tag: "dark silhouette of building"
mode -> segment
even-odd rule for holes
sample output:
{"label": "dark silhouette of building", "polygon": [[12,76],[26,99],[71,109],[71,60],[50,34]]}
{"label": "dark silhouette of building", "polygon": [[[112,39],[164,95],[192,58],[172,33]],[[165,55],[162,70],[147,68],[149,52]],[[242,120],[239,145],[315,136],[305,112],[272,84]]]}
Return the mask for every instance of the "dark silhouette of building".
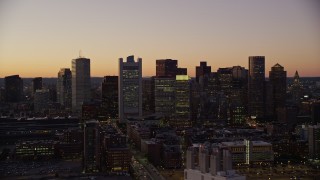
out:
{"label": "dark silhouette of building", "polygon": [[178,66],[177,68],[178,61],[177,60],[167,59],[159,59],[161,60],[156,60],[156,76],[159,77],[165,76],[168,77],[175,77],[175,76],[177,73]]}
{"label": "dark silhouette of building", "polygon": [[101,101],[97,101],[91,100],[93,101],[87,101],[82,104],[81,117],[82,121],[85,122],[87,120],[95,119],[99,119],[100,118],[102,114],[101,107]]}
{"label": "dark silhouette of building", "polygon": [[50,93],[48,89],[40,89],[42,90],[37,90],[34,94],[34,111],[39,113],[40,112],[44,113],[45,112],[48,110],[50,101]]}
{"label": "dark silhouette of building", "polygon": [[211,72],[211,66],[207,66],[207,62],[203,61],[201,63],[200,61],[200,66],[196,66],[196,81],[199,82],[199,78],[202,77],[206,76],[206,75],[208,76]]}
{"label": "dark silhouette of building", "polygon": [[90,59],[89,59],[81,57],[72,60],[72,111],[76,113],[82,112],[81,111],[81,107],[84,101],[90,101],[91,97],[91,89],[90,68]]}
{"label": "dark silhouette of building", "polygon": [[42,88],[42,77],[37,77],[32,80],[32,84],[33,94],[34,92],[35,94],[36,90],[41,90]]}
{"label": "dark silhouette of building", "polygon": [[143,78],[142,81],[142,98],[143,100],[142,105],[143,115],[147,115],[152,114],[155,112],[155,84],[154,77],[150,77],[152,78]]}
{"label": "dark silhouette of building", "polygon": [[23,82],[22,78],[19,77],[19,75],[11,75],[13,76],[9,76],[5,77],[5,96],[6,102],[19,102],[23,100]]}
{"label": "dark silhouette of building", "polygon": [[110,132],[104,136],[104,147],[105,163],[107,172],[116,173],[128,173],[129,171],[130,162],[131,158],[130,155],[130,151],[126,144],[126,136],[118,133],[111,134]]}
{"label": "dark silhouette of building", "polygon": [[233,76],[232,72],[232,68],[219,68],[217,71],[219,83],[220,89],[220,91],[227,95],[229,95],[231,93],[232,85]]}
{"label": "dark silhouette of building", "polygon": [[295,103],[298,104],[301,100],[302,95],[303,97],[303,87],[300,81],[300,77],[299,76],[298,71],[296,71],[294,76],[294,80],[292,86],[290,88],[290,92]]}
{"label": "dark silhouette of building", "polygon": [[176,76],[175,87],[175,115],[174,120],[170,120],[169,124],[173,126],[174,127],[183,129],[185,128],[192,127],[191,121],[190,106],[190,79],[188,75],[178,75]]}
{"label": "dark silhouette of building", "polygon": [[254,117],[264,117],[265,113],[264,100],[264,96],[265,66],[265,57],[263,56],[250,56],[249,59],[249,65],[248,86],[248,110],[249,116]]}
{"label": "dark silhouette of building", "polygon": [[59,103],[67,109],[71,109],[72,105],[72,77],[71,72],[69,68],[61,68],[59,72],[58,71],[57,88],[57,99]]}
{"label": "dark silhouette of building", "polygon": [[125,122],[127,118],[132,117],[142,117],[142,58],[138,58],[135,62],[134,56],[128,56],[126,62],[124,62],[123,58],[119,58],[119,122],[121,123]]}
{"label": "dark silhouette of building", "polygon": [[175,110],[175,78],[171,77],[155,77],[155,113],[164,116],[166,120],[170,120],[174,114]]}
{"label": "dark silhouette of building", "polygon": [[101,171],[101,153],[100,144],[101,146],[100,139],[100,125],[98,121],[96,120],[92,120],[85,122],[84,131],[84,153],[83,168],[84,172],[88,173],[97,172]]}
{"label": "dark silhouette of building", "polygon": [[272,85],[273,89],[272,91],[273,93],[274,108],[273,109],[273,115],[274,115],[278,114],[276,113],[277,109],[285,106],[286,100],[286,89],[287,85],[286,84],[287,73],[288,72],[284,71],[284,67],[277,63],[272,67],[270,72],[269,73],[269,80]]}
{"label": "dark silhouette of building", "polygon": [[320,123],[320,101],[316,101],[318,102],[314,102],[312,105],[311,114],[312,120],[314,124]]}
{"label": "dark silhouette of building", "polygon": [[111,119],[118,118],[118,112],[119,114],[118,105],[118,76],[105,76],[103,81],[102,84],[102,109],[106,117]]}
{"label": "dark silhouette of building", "polygon": [[187,75],[187,68],[177,68],[176,75]]}

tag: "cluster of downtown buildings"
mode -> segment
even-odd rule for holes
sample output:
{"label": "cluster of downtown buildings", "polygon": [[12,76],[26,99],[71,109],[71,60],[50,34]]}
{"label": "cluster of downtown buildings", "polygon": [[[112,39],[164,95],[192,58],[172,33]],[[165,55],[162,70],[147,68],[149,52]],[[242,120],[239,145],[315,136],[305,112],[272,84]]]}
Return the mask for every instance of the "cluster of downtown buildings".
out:
{"label": "cluster of downtown buildings", "polygon": [[[307,92],[301,81],[297,72],[292,82],[288,86],[286,70],[279,64],[274,65],[269,72],[269,78],[265,78],[265,56],[249,56],[249,70],[239,66],[220,68],[214,73],[205,61],[196,67],[196,77],[192,78],[187,75],[187,68],[178,67],[178,61],[171,59],[156,60],[156,77],[142,77],[142,58],[135,60],[133,55],[125,59],[119,58],[119,76],[105,76],[99,88],[93,90],[91,84],[90,59],[82,57],[72,60],[72,67],[59,69],[56,87],[44,89],[41,76],[33,79],[30,97],[25,96],[23,90],[23,80],[17,75],[5,77],[5,87],[0,92],[1,108],[1,135],[4,139],[1,143],[11,144],[16,143],[14,158],[21,159],[53,158],[58,157],[64,159],[83,158],[83,171],[88,173],[101,172],[115,173],[113,172],[129,173],[131,158],[128,142],[144,154],[153,165],[168,168],[186,168],[184,173],[185,179],[197,179],[203,176],[210,179],[245,179],[245,177],[237,174],[232,167],[263,163],[268,164],[281,160],[282,155],[287,153],[305,158],[319,158],[320,152],[320,120],[319,83]],[[19,125],[28,125],[19,132],[11,127]],[[126,128],[119,130],[124,123]],[[291,139],[294,132],[296,140]],[[52,96],[56,96],[53,101]]]}

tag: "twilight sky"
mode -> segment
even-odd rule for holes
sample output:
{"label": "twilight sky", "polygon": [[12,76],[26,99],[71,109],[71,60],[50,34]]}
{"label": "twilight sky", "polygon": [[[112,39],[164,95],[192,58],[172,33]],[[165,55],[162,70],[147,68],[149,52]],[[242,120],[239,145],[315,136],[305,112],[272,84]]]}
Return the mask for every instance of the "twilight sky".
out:
{"label": "twilight sky", "polygon": [[212,71],[216,71],[220,67],[228,67],[236,65],[248,67],[248,56],[257,55],[266,56],[266,76],[272,65],[278,63],[283,65],[288,72],[288,76],[293,76],[295,69],[299,71],[300,76],[320,76],[320,1],[314,0],[246,0],[237,1],[215,0],[160,0],[124,0],[120,1],[110,0],[87,1],[79,0],[0,0],[0,77],[17,74],[23,77],[56,77],[60,68],[71,68],[71,60],[78,57],[81,49],[84,56],[91,59],[91,76],[118,75],[118,58],[133,55],[143,58],[143,76],[155,75],[155,60],[167,58],[177,59],[180,67],[187,67],[189,76],[194,76],[195,67],[201,61],[207,61],[212,67]]}

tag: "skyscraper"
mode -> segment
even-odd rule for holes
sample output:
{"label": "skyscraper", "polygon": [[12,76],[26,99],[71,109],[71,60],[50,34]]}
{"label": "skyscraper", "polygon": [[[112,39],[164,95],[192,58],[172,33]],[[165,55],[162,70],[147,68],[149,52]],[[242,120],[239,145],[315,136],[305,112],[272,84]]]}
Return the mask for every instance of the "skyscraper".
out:
{"label": "skyscraper", "polygon": [[73,112],[78,113],[81,111],[81,107],[84,101],[90,101],[90,96],[91,92],[90,88],[91,84],[90,75],[90,59],[89,59],[81,57],[72,60],[72,110]]}
{"label": "skyscraper", "polygon": [[134,56],[128,56],[126,62],[123,61],[123,58],[119,58],[119,121],[122,122],[128,117],[133,117],[142,116],[142,58],[138,58],[135,63]]}
{"label": "skyscraper", "polygon": [[47,89],[39,89],[41,90],[36,90],[36,92],[34,94],[34,111],[40,113],[38,112],[43,113],[47,110],[48,110],[50,101],[49,98],[49,90]]}
{"label": "skyscraper", "polygon": [[57,97],[58,101],[60,104],[61,105],[68,109],[71,109],[72,105],[72,77],[71,72],[69,68],[61,68],[59,72],[58,71],[57,88]]}
{"label": "skyscraper", "polygon": [[176,76],[175,89],[175,116],[173,122],[171,123],[174,127],[181,128],[185,128],[190,127],[192,126],[191,122],[190,103],[190,77],[187,75],[178,75]]}
{"label": "skyscraper", "polygon": [[85,122],[84,131],[84,154],[83,159],[84,157],[83,165],[83,169],[86,173],[89,172],[99,172],[101,169],[101,152],[100,145],[101,147],[100,138],[100,125],[98,121],[96,120],[90,120],[92,121],[87,121]]}
{"label": "skyscraper", "polygon": [[269,80],[273,87],[273,96],[274,106],[273,113],[277,115],[276,110],[285,106],[286,100],[286,89],[287,85],[286,84],[287,73],[288,72],[284,71],[284,67],[277,63],[272,67],[270,72],[269,73]]}
{"label": "skyscraper", "polygon": [[118,76],[105,76],[103,81],[102,84],[102,107],[103,111],[107,118],[113,118],[111,119],[118,118],[119,109],[118,103]]}
{"label": "skyscraper", "polygon": [[42,77],[37,77],[32,80],[32,84],[33,94],[34,92],[35,94],[36,90],[41,90],[42,88]]}
{"label": "skyscraper", "polygon": [[177,65],[178,61],[177,60],[167,59],[159,59],[161,60],[156,60],[156,76],[159,77],[164,76],[171,77],[175,77],[175,76],[177,72]]}
{"label": "skyscraper", "polygon": [[264,96],[265,66],[265,57],[263,56],[250,56],[249,59],[249,66],[248,87],[248,111],[250,116],[253,117],[263,117],[264,115],[265,110],[264,105]]}
{"label": "skyscraper", "polygon": [[207,66],[207,62],[203,61],[201,63],[200,61],[200,66],[196,66],[196,81],[199,82],[199,78],[202,77],[204,77],[206,75],[208,76],[211,72],[211,66]]}
{"label": "skyscraper", "polygon": [[143,103],[142,107],[143,111],[143,115],[146,115],[153,114],[155,110],[155,84],[154,77],[150,77],[152,78],[143,78],[142,81],[142,89],[143,93],[142,95]]}
{"label": "skyscraper", "polygon": [[11,75],[13,76],[9,76],[5,77],[5,96],[6,102],[20,102],[23,98],[23,80],[18,76],[20,75]]}
{"label": "skyscraper", "polygon": [[291,94],[293,99],[295,103],[297,103],[301,101],[301,98],[303,94],[303,86],[300,81],[300,77],[299,76],[298,71],[296,71],[294,76],[294,80],[292,86],[290,88],[291,90]]}
{"label": "skyscraper", "polygon": [[165,117],[166,120],[170,120],[173,115],[174,115],[175,109],[175,78],[171,77],[155,77],[155,103],[155,113],[159,114]]}

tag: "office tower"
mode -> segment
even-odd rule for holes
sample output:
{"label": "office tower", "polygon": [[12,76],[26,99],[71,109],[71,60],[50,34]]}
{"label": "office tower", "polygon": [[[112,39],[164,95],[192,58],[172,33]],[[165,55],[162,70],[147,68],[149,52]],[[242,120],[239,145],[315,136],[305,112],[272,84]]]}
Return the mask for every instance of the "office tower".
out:
{"label": "office tower", "polygon": [[247,105],[248,78],[248,70],[243,67],[239,66],[233,66],[231,72],[232,70],[232,84],[231,97],[231,101],[234,102],[236,101],[240,103],[246,107]]}
{"label": "office tower", "polygon": [[72,77],[71,72],[69,68],[61,68],[59,72],[58,71],[57,88],[57,99],[59,103],[67,109],[71,109],[72,105]]}
{"label": "office tower", "polygon": [[159,77],[165,76],[168,77],[175,77],[175,76],[177,72],[177,65],[178,61],[177,60],[167,59],[159,59],[161,60],[156,60],[156,76]]}
{"label": "office tower", "polygon": [[119,112],[118,107],[119,109],[118,102],[118,76],[105,76],[103,81],[102,84],[102,107],[103,113],[107,118],[112,119],[118,118],[118,114]]}
{"label": "office tower", "polygon": [[91,87],[90,72],[90,59],[89,59],[81,57],[72,60],[72,111],[75,113],[80,113],[82,104],[86,101],[90,101],[90,96],[91,92],[90,85]]}
{"label": "office tower", "polygon": [[23,100],[23,80],[18,76],[20,75],[11,75],[13,76],[9,76],[5,77],[5,96],[6,102],[12,102],[14,103],[19,102]]}
{"label": "office tower", "polygon": [[1,87],[0,90],[0,102],[5,102],[5,89]]}
{"label": "office tower", "polygon": [[176,75],[187,75],[187,68],[177,68]]}
{"label": "office tower", "polygon": [[154,77],[150,77],[152,78],[143,78],[142,81],[142,92],[143,90],[142,97],[143,101],[142,103],[142,107],[143,115],[149,115],[154,113],[155,111],[155,90],[154,92],[155,86]]}
{"label": "office tower", "polygon": [[315,102],[312,104],[311,111],[312,122],[315,124],[318,123],[320,123],[320,101],[316,101],[318,102]]}
{"label": "office tower", "polygon": [[89,120],[91,121],[86,121],[84,127],[84,154],[83,159],[84,157],[83,164],[83,168],[84,172],[89,173],[95,172],[99,172],[101,169],[100,170],[101,165],[101,161],[100,156],[101,158],[101,153],[100,144],[101,146],[100,139],[100,125],[98,121],[96,120]]}
{"label": "office tower", "polygon": [[248,112],[251,117],[263,117],[264,115],[264,91],[265,71],[265,57],[263,56],[250,56],[249,59],[249,65],[248,86]]}
{"label": "office tower", "polygon": [[220,89],[220,91],[227,95],[229,95],[231,93],[232,85],[233,75],[232,68],[219,68],[217,71],[219,83]]}
{"label": "office tower", "polygon": [[32,80],[32,84],[33,94],[34,92],[35,94],[36,90],[41,90],[42,88],[42,77],[37,77]]}
{"label": "office tower", "polygon": [[166,120],[170,120],[174,114],[175,112],[175,78],[169,77],[155,77],[154,82],[155,80],[155,102],[154,100],[155,106],[155,113],[164,116]]}
{"label": "office tower", "polygon": [[214,72],[211,72],[208,77],[204,77],[203,82],[203,92],[201,95],[200,103],[199,116],[199,120],[205,125],[212,125],[213,121],[213,120],[218,119],[219,115],[219,109],[220,88],[219,84],[218,73]]}
{"label": "office tower", "polygon": [[197,83],[195,78],[192,78],[190,81],[190,96],[191,94],[190,101],[190,116],[193,127],[194,126],[202,125],[202,124],[199,120],[198,116],[200,111],[200,103],[201,97],[203,94],[204,93],[200,91],[200,87],[199,83]]}
{"label": "office tower", "polygon": [[200,66],[196,66],[196,80],[199,84],[199,78],[202,77],[206,76],[206,75],[208,76],[211,72],[211,66],[207,66],[207,62],[203,61],[201,61],[200,64]]}
{"label": "office tower", "polygon": [[190,77],[187,75],[178,75],[176,76],[175,89],[175,115],[174,120],[170,120],[170,124],[177,128],[187,128],[192,126],[191,122],[190,105]]}
{"label": "office tower", "polygon": [[273,84],[269,81],[265,81],[264,88],[265,86],[264,93],[265,109],[265,117],[271,118],[271,120],[274,116],[275,114],[275,110],[274,93],[274,88]]}
{"label": "office tower", "polygon": [[296,71],[294,76],[294,80],[292,86],[290,87],[291,91],[291,94],[293,98],[293,100],[297,103],[301,101],[301,97],[303,96],[303,87],[300,81],[300,77],[299,76],[298,71]]}
{"label": "office tower", "polygon": [[320,126],[319,124],[314,126],[309,126],[308,129],[308,139],[309,151],[309,155],[313,158],[320,158]]}
{"label": "office tower", "polygon": [[39,90],[35,90],[37,91],[34,93],[34,111],[37,112],[43,113],[44,111],[48,110],[49,106],[50,99],[49,98],[50,94],[48,89],[43,89]]}
{"label": "office tower", "polygon": [[125,63],[121,57],[119,60],[119,120],[122,124],[127,117],[142,117],[142,59],[139,57],[135,63],[134,56],[128,56]]}
{"label": "office tower", "polygon": [[269,80],[273,87],[273,95],[274,105],[273,114],[276,114],[277,109],[285,106],[286,100],[286,89],[287,85],[286,84],[287,73],[288,72],[284,71],[284,67],[277,63],[272,67],[270,72],[269,73]]}

